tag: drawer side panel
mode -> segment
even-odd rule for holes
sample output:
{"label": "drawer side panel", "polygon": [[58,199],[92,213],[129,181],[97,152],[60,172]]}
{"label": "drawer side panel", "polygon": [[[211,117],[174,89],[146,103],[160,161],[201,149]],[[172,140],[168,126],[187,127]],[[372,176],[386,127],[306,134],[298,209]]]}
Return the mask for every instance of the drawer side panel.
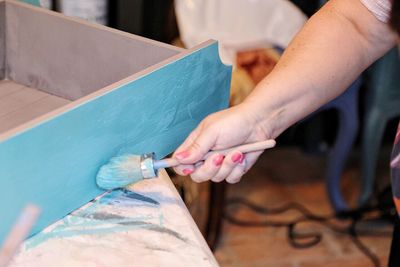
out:
{"label": "drawer side panel", "polygon": [[106,27],[93,25],[76,19],[72,19],[28,5],[8,1],[6,5],[7,63],[8,78],[33,88],[37,88],[57,96],[72,100],[77,99],[129,76],[179,53],[179,49],[173,49],[166,45],[159,45],[155,42],[140,37],[112,30]]}
{"label": "drawer side panel", "polygon": [[19,212],[26,203],[33,202],[43,209],[42,215],[33,232],[40,230],[104,192],[95,185],[95,177],[99,167],[106,163],[111,157],[119,154],[153,152],[162,157],[173,151],[184,139],[191,130],[209,113],[225,108],[228,104],[231,68],[224,65],[219,60],[217,43],[214,44],[193,52],[161,67],[145,76],[141,77],[93,99],[34,127],[11,137],[0,143],[0,187],[4,189],[0,197],[0,208],[2,215],[2,222],[0,226],[0,242],[2,241]]}

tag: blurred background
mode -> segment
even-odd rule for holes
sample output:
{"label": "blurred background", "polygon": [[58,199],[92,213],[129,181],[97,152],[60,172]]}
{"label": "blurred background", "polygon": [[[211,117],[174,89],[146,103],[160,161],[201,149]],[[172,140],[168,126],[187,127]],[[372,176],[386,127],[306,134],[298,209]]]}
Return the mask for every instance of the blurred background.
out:
{"label": "blurred background", "polygon": [[[214,253],[222,266],[340,266],[373,266],[386,265],[389,250],[394,208],[391,201],[389,159],[400,112],[400,79],[398,75],[400,68],[397,49],[393,49],[362,74],[349,88],[346,92],[286,131],[278,139],[278,148],[265,152],[254,168],[236,185],[204,183],[196,184],[186,177],[180,177],[170,172],[173,181]],[[218,39],[222,62],[234,65],[231,88],[231,105],[237,105],[246,97],[261,79],[268,75],[291,40],[302,26],[325,2],[320,0],[174,0],[41,0],[42,6],[53,10],[180,47],[189,48],[209,39]]]}

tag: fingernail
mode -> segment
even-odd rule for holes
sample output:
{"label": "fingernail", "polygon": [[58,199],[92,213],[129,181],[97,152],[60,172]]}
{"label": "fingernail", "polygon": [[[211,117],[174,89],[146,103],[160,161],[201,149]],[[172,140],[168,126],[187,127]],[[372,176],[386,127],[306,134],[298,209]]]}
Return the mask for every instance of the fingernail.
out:
{"label": "fingernail", "polygon": [[239,182],[241,179],[240,178],[238,179],[232,180],[232,179],[228,181],[227,182],[231,184],[235,184]]}
{"label": "fingernail", "polygon": [[239,163],[242,164],[243,164],[243,163],[245,159],[244,154],[243,156],[240,160]]}
{"label": "fingernail", "polygon": [[216,156],[213,160],[213,162],[215,166],[219,166],[222,165],[223,159],[224,161],[224,157],[223,155],[220,155]]}
{"label": "fingernail", "polygon": [[183,151],[178,153],[174,156],[178,159],[184,159],[186,158],[190,155],[189,151]]}
{"label": "fingernail", "polygon": [[233,154],[231,158],[232,162],[237,163],[242,161],[244,157],[243,154],[238,152],[239,153],[235,153],[234,156]]}
{"label": "fingernail", "polygon": [[193,173],[193,170],[191,169],[183,169],[183,171],[181,171],[185,174],[183,175],[189,175]]}

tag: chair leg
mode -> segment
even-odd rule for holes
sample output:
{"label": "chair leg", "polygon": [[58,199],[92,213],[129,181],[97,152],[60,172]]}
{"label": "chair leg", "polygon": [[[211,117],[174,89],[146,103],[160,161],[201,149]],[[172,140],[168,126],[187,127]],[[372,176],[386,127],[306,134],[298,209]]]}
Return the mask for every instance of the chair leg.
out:
{"label": "chair leg", "polygon": [[379,155],[379,150],[387,119],[385,115],[377,109],[373,109],[367,114],[366,118],[365,127],[363,131],[362,142],[362,153],[361,157],[362,163],[362,178],[361,193],[359,201],[359,204],[362,205],[366,203],[372,195],[374,184],[374,180],[377,160]]}
{"label": "chair leg", "polygon": [[[335,143],[328,156],[327,173],[326,175],[327,179],[327,188],[330,199],[334,209],[337,212],[348,210],[348,206],[342,195],[340,183],[342,173],[350,151],[355,140],[358,129],[358,124],[357,99],[353,100],[351,104],[343,103],[347,106],[344,108],[338,108],[339,116],[339,127]],[[358,97],[356,93],[354,97]]]}

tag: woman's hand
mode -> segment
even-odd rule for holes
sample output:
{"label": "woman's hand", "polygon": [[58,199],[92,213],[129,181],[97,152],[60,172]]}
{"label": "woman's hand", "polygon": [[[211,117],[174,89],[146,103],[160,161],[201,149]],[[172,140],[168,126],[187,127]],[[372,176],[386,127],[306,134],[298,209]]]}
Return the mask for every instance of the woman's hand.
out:
{"label": "woman's hand", "polygon": [[261,81],[250,95],[241,105],[210,115],[194,130],[183,144],[177,150],[174,155],[182,164],[174,169],[179,174],[186,175],[191,174],[193,180],[200,182],[210,179],[217,182],[225,180],[231,183],[237,183],[243,174],[254,164],[261,152],[254,152],[243,155],[238,151],[231,152],[224,157],[217,154],[210,157],[201,164],[197,164],[209,150],[223,149],[247,143],[269,139],[273,139],[290,126],[314,111],[324,104],[341,94],[359,75],[368,66],[392,47],[396,42],[397,35],[387,24],[376,19],[368,9],[359,1],[331,0],[312,17],[290,44],[271,73]]}
{"label": "woman's hand", "polygon": [[243,154],[239,151],[235,151],[231,152],[225,156],[218,154],[212,155],[203,162],[200,160],[211,150],[217,150],[230,148],[234,146],[266,140],[270,138],[270,131],[261,127],[250,105],[242,104],[213,114],[205,118],[176,151],[173,156],[179,160],[182,164],[174,168],[177,173],[181,175],[191,175],[192,179],[197,182],[202,182],[208,180],[219,182],[225,180],[230,183],[235,183],[239,182],[242,176],[256,161],[263,151],[254,152]]}

